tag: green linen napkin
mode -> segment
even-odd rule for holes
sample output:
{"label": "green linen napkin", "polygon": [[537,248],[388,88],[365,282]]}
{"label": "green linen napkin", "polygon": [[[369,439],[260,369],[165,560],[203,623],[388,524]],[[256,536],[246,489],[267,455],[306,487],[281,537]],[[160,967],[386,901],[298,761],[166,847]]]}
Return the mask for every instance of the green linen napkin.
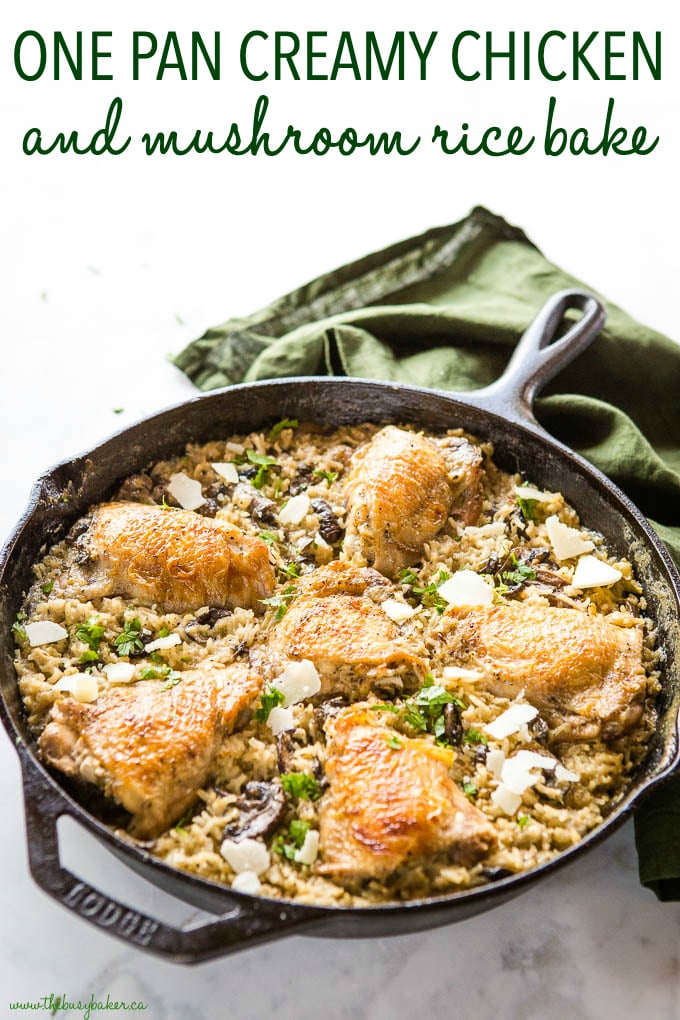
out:
{"label": "green linen napkin", "polygon": [[[446,390],[467,390],[488,384],[501,373],[516,342],[545,300],[556,291],[573,286],[591,288],[548,261],[522,231],[482,208],[476,208],[461,222],[434,229],[321,276],[256,313],[213,327],[176,357],[175,362],[203,391],[239,382],[291,376],[341,375],[399,381]],[[537,402],[536,417],[551,433],[591,461],[621,487],[644,512],[680,564],[680,345],[630,318],[624,311],[606,300],[608,322],[600,337],[553,382]],[[635,818],[641,880],[663,900],[680,899],[680,778],[668,782],[642,805]]]}

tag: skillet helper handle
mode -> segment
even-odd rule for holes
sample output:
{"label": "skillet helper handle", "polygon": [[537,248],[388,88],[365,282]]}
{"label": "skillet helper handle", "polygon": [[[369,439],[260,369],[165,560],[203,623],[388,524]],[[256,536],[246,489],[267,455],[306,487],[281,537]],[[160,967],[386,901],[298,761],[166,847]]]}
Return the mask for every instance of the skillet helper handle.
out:
{"label": "skillet helper handle", "polygon": [[[520,339],[502,376],[488,387],[464,394],[466,400],[518,423],[540,427],[533,414],[534,399],[546,384],[593,342],[604,326],[606,314],[603,304],[590,293],[574,289],[558,292],[547,301]],[[566,314],[572,310],[581,311],[581,316],[559,340],[555,338]]]}
{"label": "skillet helper handle", "polygon": [[312,918],[305,910],[233,893],[233,907],[213,921],[202,921],[184,928],[172,926],[127,906],[81,880],[60,864],[57,823],[60,816],[72,814],[60,796],[51,791],[26,754],[22,754],[29,864],[33,878],[44,891],[63,906],[107,932],[130,944],[176,962],[195,963],[217,957],[291,933]]}

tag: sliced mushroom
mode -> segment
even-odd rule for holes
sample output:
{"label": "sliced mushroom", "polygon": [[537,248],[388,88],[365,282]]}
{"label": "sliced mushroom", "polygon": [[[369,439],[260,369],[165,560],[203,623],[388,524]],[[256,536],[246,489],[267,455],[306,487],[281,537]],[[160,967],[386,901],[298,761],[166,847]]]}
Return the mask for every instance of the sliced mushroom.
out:
{"label": "sliced mushroom", "polygon": [[252,486],[240,481],[234,488],[233,499],[256,519],[266,523],[276,523],[276,503],[264,496]]}
{"label": "sliced mushroom", "polygon": [[463,732],[459,709],[457,705],[453,703],[446,703],[443,708],[444,728],[444,732],[447,739],[452,746],[460,746],[462,742]]}
{"label": "sliced mushroom", "polygon": [[246,784],[242,795],[233,803],[239,812],[239,817],[224,828],[224,838],[239,842],[247,838],[255,838],[265,836],[275,829],[281,821],[286,805],[284,792],[280,782],[274,780],[260,782],[252,781]]}
{"label": "sliced mushroom", "polygon": [[289,731],[284,731],[277,736],[277,761],[279,772],[283,774],[293,771],[293,758],[296,751],[297,747]]}
{"label": "sliced mushroom", "polygon": [[312,510],[317,514],[319,521],[319,534],[330,546],[340,541],[344,533],[330,504],[325,500],[321,498],[316,498],[311,501]]}
{"label": "sliced mushroom", "polygon": [[340,696],[323,702],[315,709],[313,714],[312,735],[313,739],[318,740],[325,740],[326,735],[324,727],[327,720],[336,716],[348,706],[348,702]]}
{"label": "sliced mushroom", "polygon": [[296,476],[290,484],[288,492],[292,497],[306,490],[313,481],[313,468],[307,464],[302,464],[299,468]]}
{"label": "sliced mushroom", "polygon": [[143,471],[126,479],[120,487],[116,495],[116,499],[122,501],[138,502],[152,505],[155,501],[153,496],[154,482],[152,478]]}

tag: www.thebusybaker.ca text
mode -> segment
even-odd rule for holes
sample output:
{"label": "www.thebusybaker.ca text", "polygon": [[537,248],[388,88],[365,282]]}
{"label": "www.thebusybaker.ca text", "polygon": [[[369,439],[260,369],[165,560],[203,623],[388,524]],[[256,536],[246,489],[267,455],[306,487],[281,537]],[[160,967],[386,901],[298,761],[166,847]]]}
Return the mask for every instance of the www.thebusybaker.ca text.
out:
{"label": "www.thebusybaker.ca text", "polygon": [[76,1011],[84,1013],[83,1020],[90,1020],[92,1013],[96,1011],[143,1011],[149,1007],[146,1003],[139,1001],[127,1001],[112,999],[108,993],[105,999],[97,999],[93,993],[88,1000],[72,1000],[66,995],[56,995],[52,993],[36,1000],[9,1002],[10,1010],[19,1011],[49,1011],[52,1016],[56,1015],[59,1011]]}

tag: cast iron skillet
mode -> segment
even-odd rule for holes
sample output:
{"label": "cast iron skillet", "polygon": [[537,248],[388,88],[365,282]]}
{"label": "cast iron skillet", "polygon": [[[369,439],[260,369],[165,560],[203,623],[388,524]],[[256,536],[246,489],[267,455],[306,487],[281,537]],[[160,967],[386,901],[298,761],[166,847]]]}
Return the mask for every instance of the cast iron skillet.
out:
{"label": "cast iron skillet", "polygon": [[[403,385],[334,378],[307,378],[240,385],[197,398],[153,416],[114,436],[91,452],[53,467],[36,484],[26,511],[0,556],[0,706],[3,723],[16,745],[23,773],[29,862],[34,879],[52,897],[101,928],[147,950],[180,962],[198,962],[294,932],[335,937],[365,937],[409,933],[458,921],[502,903],[598,842],[624,821],[641,795],[667,777],[680,762],[678,719],[680,704],[679,576],[663,546],[634,505],[607,478],[541,429],[532,413],[533,398],[543,385],[593,340],[604,324],[604,309],[591,295],[567,290],[550,299],[521,340],[502,378],[485,389],[463,394],[444,393]],[[644,764],[627,793],[595,832],[548,864],[492,884],[435,899],[357,909],[307,906],[248,896],[172,868],[116,836],[71,796],[63,778],[48,771],[36,756],[35,743],[27,729],[12,664],[13,646],[11,627],[31,579],[31,566],[48,544],[58,540],[89,505],[109,497],[118,481],[154,460],[180,453],[185,444],[259,428],[287,416],[336,425],[365,421],[409,422],[432,430],[460,426],[495,443],[499,466],[524,472],[535,483],[561,492],[578,510],[585,525],[604,534],[610,549],[631,559],[647,594],[650,613],[658,623],[658,642],[664,656],[658,729]],[[60,865],[56,825],[62,814],[78,820],[126,864],[164,890],[218,917],[181,930],[128,908],[81,881]],[[583,313],[561,339],[554,340],[569,309]]]}

